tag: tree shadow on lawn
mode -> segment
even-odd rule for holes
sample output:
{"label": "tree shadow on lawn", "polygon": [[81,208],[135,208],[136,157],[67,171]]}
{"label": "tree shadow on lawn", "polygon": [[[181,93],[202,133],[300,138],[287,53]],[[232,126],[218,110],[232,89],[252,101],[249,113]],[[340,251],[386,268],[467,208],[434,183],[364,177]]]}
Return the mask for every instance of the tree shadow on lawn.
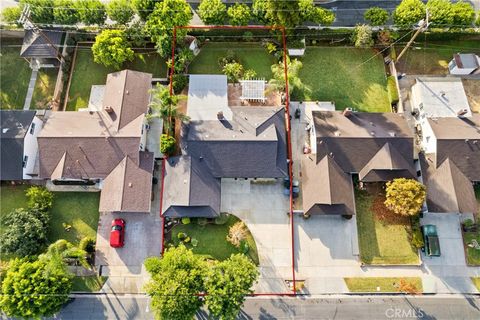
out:
{"label": "tree shadow on lawn", "polygon": [[359,111],[366,112],[391,112],[390,102],[389,104],[388,97],[386,87],[377,83],[372,83],[363,93],[361,100],[355,100],[352,94],[352,101],[353,107]]}

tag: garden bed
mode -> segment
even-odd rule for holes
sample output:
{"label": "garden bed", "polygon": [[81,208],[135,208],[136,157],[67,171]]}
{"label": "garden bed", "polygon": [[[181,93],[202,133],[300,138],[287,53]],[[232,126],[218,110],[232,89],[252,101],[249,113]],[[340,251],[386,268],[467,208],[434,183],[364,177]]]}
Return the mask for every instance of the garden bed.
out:
{"label": "garden bed", "polygon": [[[230,227],[240,220],[233,215],[229,215],[226,223],[222,224],[209,223],[205,225],[198,225],[198,219],[191,219],[190,224],[179,224],[174,227],[171,232],[171,240],[170,244],[177,246],[182,242],[178,237],[178,233],[183,233],[191,239],[186,245],[189,248],[196,254],[221,261],[227,259],[233,254],[241,253],[239,249],[226,240]],[[251,258],[254,263],[258,265],[259,261],[256,244],[250,232],[249,231],[245,242],[248,244],[249,248],[247,255]],[[197,246],[192,245],[192,239],[196,239],[198,242]]]}
{"label": "garden bed", "polygon": [[415,293],[419,293],[423,292],[422,281],[420,277],[408,277],[404,278],[396,277],[358,277],[354,278],[344,278],[346,284],[350,292],[374,293],[375,292],[386,292],[390,293],[395,292],[403,292],[401,282],[405,283],[403,287],[409,286]]}
{"label": "garden bed", "polygon": [[380,208],[384,203],[375,198],[381,195],[372,195],[364,191],[359,190],[355,190],[355,196],[357,215],[357,223],[359,242],[360,258],[363,264],[382,265],[416,265],[420,264],[418,250],[412,246],[411,241],[412,235],[412,227],[409,218],[398,217],[394,219],[391,215],[386,215],[382,218],[382,212],[388,209],[380,210]]}

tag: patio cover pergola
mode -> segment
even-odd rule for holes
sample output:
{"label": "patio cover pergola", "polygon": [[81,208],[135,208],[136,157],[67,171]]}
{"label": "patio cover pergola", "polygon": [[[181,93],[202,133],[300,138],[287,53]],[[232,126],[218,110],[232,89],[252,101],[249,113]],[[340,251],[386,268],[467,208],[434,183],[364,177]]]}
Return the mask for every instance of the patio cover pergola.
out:
{"label": "patio cover pergola", "polygon": [[240,81],[242,89],[242,94],[240,98],[243,100],[245,100],[260,101],[265,102],[266,98],[265,97],[265,87],[266,83],[264,79],[258,79],[256,80],[242,80]]}

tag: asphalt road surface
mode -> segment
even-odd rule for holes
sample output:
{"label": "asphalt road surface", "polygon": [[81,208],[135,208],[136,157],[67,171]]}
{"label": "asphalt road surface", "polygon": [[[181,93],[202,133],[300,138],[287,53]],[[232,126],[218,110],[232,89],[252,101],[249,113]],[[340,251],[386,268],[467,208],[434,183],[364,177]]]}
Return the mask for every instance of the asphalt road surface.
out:
{"label": "asphalt road surface", "polygon": [[[448,296],[421,296],[415,297],[393,296],[325,296],[325,298],[308,298],[256,297],[247,299],[238,319],[246,320],[255,319],[263,320],[284,319],[309,319],[313,320],[332,319],[366,319],[370,320],[383,319],[454,319],[475,320],[480,319],[480,297],[455,295]],[[82,320],[113,319],[154,319],[152,312],[148,307],[149,299],[144,296],[102,296],[76,296],[54,319]],[[202,320],[207,320],[209,315],[205,312],[200,312],[196,318]]]}

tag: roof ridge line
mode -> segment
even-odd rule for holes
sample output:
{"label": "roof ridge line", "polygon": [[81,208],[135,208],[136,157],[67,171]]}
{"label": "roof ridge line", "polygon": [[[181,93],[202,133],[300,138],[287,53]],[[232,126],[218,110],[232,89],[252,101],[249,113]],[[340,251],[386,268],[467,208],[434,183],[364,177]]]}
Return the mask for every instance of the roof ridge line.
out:
{"label": "roof ridge line", "polygon": [[125,186],[125,181],[127,166],[127,162],[129,157],[127,154],[122,161],[121,160],[120,164],[124,161],[125,161],[125,165],[124,167],[122,180],[124,181],[124,183],[122,184],[122,188],[121,192],[122,196],[120,202],[120,210],[123,210],[123,202],[125,197],[124,196]]}
{"label": "roof ridge line", "polygon": [[128,69],[125,69],[125,75],[123,87],[121,98],[120,107],[120,113],[118,117],[117,128],[117,133],[120,129],[120,124],[122,119],[123,109],[123,103],[125,95],[125,91],[127,80]]}

